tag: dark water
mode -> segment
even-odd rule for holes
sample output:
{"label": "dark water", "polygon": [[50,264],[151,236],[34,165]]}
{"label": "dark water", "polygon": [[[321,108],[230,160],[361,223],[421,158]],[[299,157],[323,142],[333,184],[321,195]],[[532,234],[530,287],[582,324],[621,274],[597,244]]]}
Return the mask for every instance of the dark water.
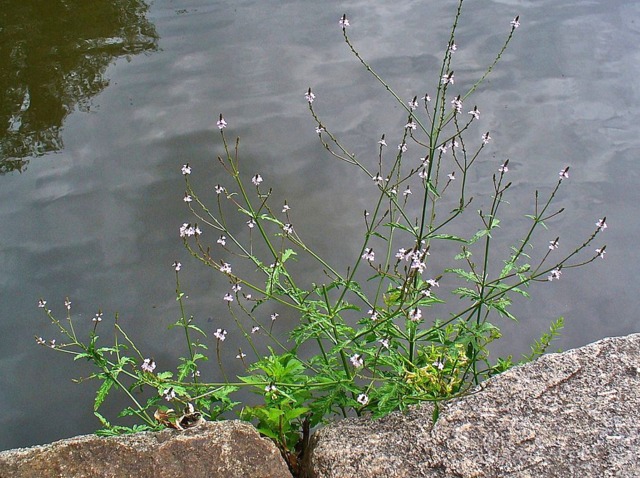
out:
{"label": "dark water", "polygon": [[[352,20],[351,37],[362,53],[403,99],[434,90],[455,1],[340,2],[272,1],[157,1],[149,6],[135,0],[82,2],[24,0],[20,2],[0,1],[0,161],[0,449],[30,445],[95,430],[97,423],[92,414],[93,383],[73,384],[70,379],[88,375],[91,369],[34,344],[34,335],[52,339],[56,334],[36,306],[40,297],[62,318],[64,297],[69,296],[79,329],[87,329],[98,308],[109,318],[119,311],[122,323],[161,367],[170,367],[184,346],[179,333],[165,330],[180,315],[174,297],[173,260],[181,260],[189,310],[210,330],[224,324],[225,280],[187,256],[178,237],[178,225],[191,220],[183,202],[182,164],[190,162],[197,185],[209,189],[222,179],[213,159],[222,151],[215,122],[221,111],[229,123],[228,135],[242,137],[242,160],[248,174],[261,173],[275,192],[288,198],[296,228],[337,265],[350,261],[359,246],[353,241],[367,197],[358,191],[369,183],[330,159],[318,144],[302,93],[311,85],[318,96],[314,104],[330,126],[359,155],[374,154],[380,134],[399,138],[405,115],[352,57],[342,39],[337,20],[346,11]],[[501,45],[512,18],[519,13],[522,24],[501,63],[474,100],[483,113],[482,126],[494,138],[479,171],[492,171],[508,157],[514,186],[502,228],[507,241],[516,239],[537,187],[547,192],[563,166],[571,165],[570,177],[557,202],[568,210],[539,245],[559,235],[566,248],[589,235],[597,219],[607,215],[606,259],[584,269],[566,270],[561,281],[535,287],[533,300],[515,304],[520,324],[504,324],[505,339],[498,352],[520,354],[560,314],[568,324],[557,347],[568,349],[605,337],[639,331],[639,300],[634,279],[639,265],[634,241],[638,234],[639,75],[640,5],[631,0],[570,1],[560,0],[469,1],[457,36],[456,86],[470,86]],[[473,187],[487,186],[489,178],[479,174]],[[107,416],[117,410],[117,403],[105,407]],[[308,280],[321,280],[310,270]]]}

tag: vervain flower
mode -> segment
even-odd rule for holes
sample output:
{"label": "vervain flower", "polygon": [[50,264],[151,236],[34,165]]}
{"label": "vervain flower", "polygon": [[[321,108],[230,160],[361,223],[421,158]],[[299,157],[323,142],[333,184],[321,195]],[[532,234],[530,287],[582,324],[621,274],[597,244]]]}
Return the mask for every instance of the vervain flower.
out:
{"label": "vervain flower", "polygon": [[551,241],[550,242],[549,248],[550,250],[554,250],[558,248],[559,246],[559,237],[557,237],[557,238]]}
{"label": "vervain flower", "polygon": [[180,262],[176,261],[172,264],[172,265],[175,271],[178,272],[180,271],[182,266]]}
{"label": "vervain flower", "polygon": [[415,96],[412,100],[408,102],[409,107],[412,111],[416,109],[419,106],[417,100],[417,96]]}
{"label": "vervain flower", "polygon": [[225,262],[220,268],[219,271],[227,274],[231,274],[232,272],[232,270],[230,264]]}
{"label": "vervain flower", "polygon": [[293,229],[292,225],[287,223],[283,225],[283,232],[288,235],[293,233]]}
{"label": "vervain flower", "polygon": [[601,258],[604,258],[604,256],[606,252],[605,250],[606,246],[601,247],[603,248],[599,248],[595,250],[596,254]]}
{"label": "vervain flower", "polygon": [[378,141],[378,144],[381,146],[387,146],[387,144],[385,140],[385,135],[383,134],[380,141]]}
{"label": "vervain flower", "polygon": [[181,171],[183,175],[187,175],[191,174],[191,168],[188,163],[184,165],[183,164]]}
{"label": "vervain flower", "polygon": [[410,253],[407,253],[406,249],[402,248],[399,248],[397,253],[395,255],[396,258],[400,260],[407,259],[410,255]]}
{"label": "vervain flower", "polygon": [[321,126],[317,126],[315,129],[315,132],[318,134],[320,134],[325,131],[325,128]]}
{"label": "vervain flower", "polygon": [[422,315],[421,309],[417,308],[412,309],[409,314],[409,319],[414,322],[418,322],[421,319]]}
{"label": "vervain flower", "polygon": [[480,118],[480,113],[477,107],[475,105],[473,110],[468,112],[468,114],[472,115],[475,120],[476,118],[476,120]]}
{"label": "vervain flower", "polygon": [[251,329],[251,333],[253,334],[258,332],[260,329],[260,327],[258,326],[253,326]]}
{"label": "vervain flower", "polygon": [[598,232],[603,230],[607,228],[608,227],[605,221],[606,221],[606,217],[601,219],[596,223],[596,225],[598,228]]}
{"label": "vervain flower", "polygon": [[508,161],[510,160],[506,160],[500,167],[498,170],[499,172],[504,173],[508,172],[509,171],[508,166]]}
{"label": "vervain flower", "polygon": [[510,23],[513,29],[515,29],[519,27],[520,25],[519,16],[516,16]]}
{"label": "vervain flower", "polygon": [[187,237],[193,236],[197,236],[201,234],[201,230],[199,229],[197,225],[193,226],[189,224],[185,223],[180,227],[180,237],[184,238]]}
{"label": "vervain flower", "polygon": [[189,194],[185,193],[184,200],[183,198],[184,202],[188,202],[186,203],[192,202],[192,198]]}
{"label": "vervain flower", "polygon": [[233,297],[231,293],[226,293],[223,298],[223,300],[229,302],[233,302]]}
{"label": "vervain flower", "polygon": [[389,339],[387,338],[382,338],[377,341],[384,347],[384,348],[389,349]]}
{"label": "vervain flower", "polygon": [[415,122],[411,121],[405,125],[406,130],[407,129],[416,130],[417,126]]}
{"label": "vervain flower", "polygon": [[279,316],[279,314],[277,313],[272,313],[270,317],[272,322],[276,320]]}
{"label": "vervain flower", "polygon": [[93,322],[98,323],[102,321],[102,317],[103,315],[101,311],[99,311],[94,317],[92,320]]}
{"label": "vervain flower", "polygon": [[227,125],[227,123],[224,119],[222,115],[221,113],[217,122],[217,126],[220,130],[224,129]]}
{"label": "vervain flower", "polygon": [[156,364],[154,360],[146,357],[140,367],[143,371],[147,372],[152,373],[156,367]]}
{"label": "vervain flower", "polygon": [[398,145],[398,150],[399,150],[404,153],[405,152],[407,151],[407,146],[405,142],[402,143]]}
{"label": "vervain flower", "polygon": [[244,354],[240,349],[239,352],[236,356],[237,359],[241,359],[241,360],[245,358],[246,356],[245,352]]}
{"label": "vervain flower", "polygon": [[372,179],[375,184],[379,186],[383,186],[384,184],[384,179],[378,172]]}
{"label": "vervain flower", "polygon": [[315,98],[315,94],[312,92],[310,86],[308,90],[305,94],[305,97],[306,99],[310,104],[313,103],[313,102]]}
{"label": "vervain flower", "polygon": [[226,245],[226,239],[227,239],[225,235],[221,235],[219,239],[216,242],[221,245],[224,246]]}
{"label": "vervain flower", "polygon": [[376,321],[378,318],[378,314],[376,310],[374,309],[369,309],[367,313],[372,321]]}
{"label": "vervain flower", "polygon": [[256,222],[253,218],[248,221],[247,222],[247,226],[251,229],[255,227],[256,223]]}
{"label": "vervain flower", "polygon": [[364,360],[360,354],[354,354],[354,355],[350,357],[350,361],[354,367],[359,368],[363,366],[364,364]]}
{"label": "vervain flower", "polygon": [[345,28],[349,26],[350,26],[349,20],[347,19],[346,14],[343,14],[342,18],[339,21],[340,26],[344,29]]}
{"label": "vervain flower", "polygon": [[42,299],[41,298],[38,302],[38,307],[41,308],[45,308],[47,301]]}
{"label": "vervain flower", "polygon": [[369,400],[368,396],[367,395],[363,393],[364,394],[360,394],[357,398],[357,402],[361,404],[362,406],[366,406],[368,404]]}
{"label": "vervain flower", "polygon": [[433,279],[428,279],[426,282],[432,287],[439,287],[439,284],[437,280]]}
{"label": "vervain flower", "polygon": [[457,113],[461,113],[462,109],[462,103],[461,96],[459,95],[450,102]]}
{"label": "vervain flower", "polygon": [[67,298],[66,297],[64,304],[66,309],[69,310],[71,309],[71,301]]}
{"label": "vervain flower", "polygon": [[168,401],[174,400],[176,396],[175,391],[172,386],[169,388],[165,389],[162,394],[165,400]]}
{"label": "vervain flower", "polygon": [[444,85],[450,84],[454,84],[454,71],[442,76],[442,84],[446,84]]}
{"label": "vervain flower", "polygon": [[434,362],[431,365],[435,368],[439,370],[443,370],[444,368],[444,364],[442,361],[438,360]]}
{"label": "vervain flower", "polygon": [[225,188],[224,187],[220,185],[216,185],[214,189],[215,189],[216,194],[218,194],[218,195],[224,192],[225,190]]}
{"label": "vervain flower", "polygon": [[223,341],[226,339],[227,331],[223,329],[218,328],[214,334],[213,334],[218,340],[222,342]]}
{"label": "vervain flower", "polygon": [[282,212],[285,213],[290,210],[290,206],[285,202],[284,206],[283,204]]}
{"label": "vervain flower", "polygon": [[408,195],[412,194],[412,192],[409,186],[407,186],[407,187],[403,193],[403,196],[407,197]]}
{"label": "vervain flower", "polygon": [[238,293],[242,288],[241,284],[240,283],[236,283],[232,285],[232,290],[234,293]]}
{"label": "vervain flower", "polygon": [[453,172],[447,175],[450,181],[451,179],[451,181],[455,180],[455,172]]}
{"label": "vervain flower", "polygon": [[262,181],[263,183],[263,179],[260,174],[256,174],[252,179],[252,183],[256,186],[258,186]]}
{"label": "vervain flower", "polygon": [[457,46],[456,44],[452,42],[449,47],[449,51],[451,52],[455,52],[457,50]]}
{"label": "vervain flower", "polygon": [[568,166],[559,172],[559,176],[561,179],[565,179],[569,178],[568,171],[569,171],[569,167]]}
{"label": "vervain flower", "polygon": [[422,99],[426,102],[430,102],[431,101],[431,97],[427,94],[425,94]]}
{"label": "vervain flower", "polygon": [[372,262],[375,260],[375,254],[372,248],[365,248],[364,252],[362,256],[362,259]]}
{"label": "vervain flower", "polygon": [[562,271],[558,268],[557,268],[550,271],[550,275],[547,277],[548,281],[559,280],[560,276],[562,273]]}
{"label": "vervain flower", "polygon": [[492,139],[489,134],[489,132],[487,132],[482,135],[482,141],[485,145]]}
{"label": "vervain flower", "polygon": [[37,337],[36,339],[36,343],[39,345],[45,345],[46,341],[41,337]]}

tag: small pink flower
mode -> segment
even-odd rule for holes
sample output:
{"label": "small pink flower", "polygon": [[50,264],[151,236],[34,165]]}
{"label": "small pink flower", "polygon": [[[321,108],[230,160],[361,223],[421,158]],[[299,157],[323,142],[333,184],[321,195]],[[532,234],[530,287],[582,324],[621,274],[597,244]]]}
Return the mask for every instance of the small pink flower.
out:
{"label": "small pink flower", "polygon": [[305,94],[305,97],[309,104],[313,103],[314,99],[315,99],[315,95],[312,91],[310,86]]}
{"label": "small pink flower", "polygon": [[364,363],[364,361],[363,357],[359,354],[354,354],[354,355],[350,357],[350,361],[354,367],[358,368],[363,367]]}

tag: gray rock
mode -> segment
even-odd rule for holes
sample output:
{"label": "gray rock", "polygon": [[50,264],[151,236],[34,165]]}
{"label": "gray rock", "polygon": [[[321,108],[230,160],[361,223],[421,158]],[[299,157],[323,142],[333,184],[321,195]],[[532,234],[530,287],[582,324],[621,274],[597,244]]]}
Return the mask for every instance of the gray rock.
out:
{"label": "gray rock", "polygon": [[114,477],[157,478],[161,477],[182,478],[292,478],[279,452],[272,442],[262,438],[251,425],[238,421],[220,422],[206,422],[200,426],[183,431],[167,430],[155,433],[150,432],[104,438],[93,435],[77,437],[42,446],[0,452],[0,478],[101,478]]}
{"label": "gray rock", "polygon": [[315,434],[306,458],[307,476],[314,478],[410,478],[433,477],[439,478],[504,477],[533,478],[640,477],[640,333],[626,337],[605,339],[590,345],[563,353],[546,355],[534,362],[508,371],[483,383],[478,392],[445,404],[436,425],[432,426],[432,405],[426,404],[403,414],[397,413],[376,421],[361,418],[345,420],[326,427]]}

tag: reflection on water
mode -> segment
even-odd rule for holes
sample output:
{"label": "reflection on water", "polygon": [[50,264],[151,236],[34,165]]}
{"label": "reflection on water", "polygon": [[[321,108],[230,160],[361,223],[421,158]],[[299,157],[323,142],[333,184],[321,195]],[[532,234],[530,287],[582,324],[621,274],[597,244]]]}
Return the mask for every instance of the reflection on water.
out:
{"label": "reflection on water", "polygon": [[66,116],[76,109],[89,110],[92,98],[110,84],[104,74],[107,67],[117,57],[157,50],[158,36],[153,25],[145,18],[149,7],[141,0],[26,0],[1,2],[0,49],[0,122],[3,126],[0,130],[0,174],[24,170],[30,157],[58,151],[63,147],[61,129]]}

